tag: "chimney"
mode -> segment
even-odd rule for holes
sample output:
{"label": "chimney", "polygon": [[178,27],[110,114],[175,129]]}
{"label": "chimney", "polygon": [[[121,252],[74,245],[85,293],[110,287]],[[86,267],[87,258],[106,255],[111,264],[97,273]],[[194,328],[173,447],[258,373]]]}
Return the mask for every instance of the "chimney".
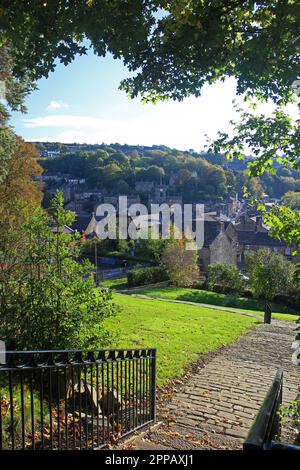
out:
{"label": "chimney", "polygon": [[244,213],[240,216],[239,220],[242,225],[245,225],[246,223],[246,216]]}
{"label": "chimney", "polygon": [[225,229],[224,221],[221,221],[220,224],[220,233],[224,233]]}
{"label": "chimney", "polygon": [[263,227],[263,220],[262,216],[256,216],[256,232],[258,232],[262,231]]}

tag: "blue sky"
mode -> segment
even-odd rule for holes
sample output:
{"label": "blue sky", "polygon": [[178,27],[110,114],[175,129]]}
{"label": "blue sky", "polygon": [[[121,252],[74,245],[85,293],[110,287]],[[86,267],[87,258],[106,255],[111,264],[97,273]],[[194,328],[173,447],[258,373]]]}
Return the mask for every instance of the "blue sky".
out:
{"label": "blue sky", "polygon": [[105,58],[95,57],[91,51],[86,56],[78,57],[68,67],[58,64],[55,70],[49,77],[38,82],[39,89],[33,92],[26,100],[28,114],[12,113],[11,123],[18,134],[28,141],[51,141],[89,143],[125,143],[135,145],[166,145],[174,148],[202,150],[205,142],[205,133],[213,138],[219,130],[225,131],[230,129],[229,122],[234,116],[232,101],[235,97],[235,79],[229,79],[222,83],[204,87],[201,98],[190,97],[179,103],[171,101],[155,104],[142,104],[139,99],[130,100],[118,87],[120,81],[129,74],[121,61],[114,60],[110,55]]}

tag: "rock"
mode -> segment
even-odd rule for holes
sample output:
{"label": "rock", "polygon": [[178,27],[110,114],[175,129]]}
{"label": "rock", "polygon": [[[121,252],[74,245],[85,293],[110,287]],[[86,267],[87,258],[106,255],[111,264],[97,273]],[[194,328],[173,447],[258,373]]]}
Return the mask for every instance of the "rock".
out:
{"label": "rock", "polygon": [[109,415],[113,413],[117,413],[120,409],[121,407],[121,402],[119,398],[118,397],[116,390],[112,391],[110,391],[104,394],[99,401],[102,413],[106,415]]}

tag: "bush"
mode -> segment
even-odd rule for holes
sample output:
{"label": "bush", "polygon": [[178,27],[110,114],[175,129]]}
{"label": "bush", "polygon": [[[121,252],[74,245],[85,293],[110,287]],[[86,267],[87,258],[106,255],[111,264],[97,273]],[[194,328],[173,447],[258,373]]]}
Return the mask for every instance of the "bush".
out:
{"label": "bush", "polygon": [[247,288],[245,289],[244,289],[243,293],[243,297],[249,298],[253,298],[253,291],[251,289]]}
{"label": "bush", "polygon": [[128,287],[134,287],[144,285],[161,282],[168,280],[168,276],[164,268],[160,266],[155,267],[151,267],[131,270],[127,274]]}
{"label": "bush", "polygon": [[230,293],[228,296],[227,294],[225,298],[224,296],[224,300],[223,305],[227,307],[239,308],[239,298],[237,293]]}
{"label": "bush", "polygon": [[300,290],[298,286],[297,286],[289,292],[285,293],[276,294],[274,297],[274,301],[285,305],[290,306],[293,308],[298,309],[300,308]]}
{"label": "bush", "polygon": [[242,277],[238,270],[235,266],[229,264],[225,264],[218,263],[209,266],[208,278],[207,283],[208,288],[213,291],[226,294],[229,293],[239,293],[243,292],[244,288],[244,282]]}
{"label": "bush", "polygon": [[139,239],[135,242],[134,251],[135,257],[139,258],[143,258],[148,260],[152,263],[160,264],[160,262],[163,250],[166,244],[166,241],[162,239],[154,239],[148,238],[150,239]]}

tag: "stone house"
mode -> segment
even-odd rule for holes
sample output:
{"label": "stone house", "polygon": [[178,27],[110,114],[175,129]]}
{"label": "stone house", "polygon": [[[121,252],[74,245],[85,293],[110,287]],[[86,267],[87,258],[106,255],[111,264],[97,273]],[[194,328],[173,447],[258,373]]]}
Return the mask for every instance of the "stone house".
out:
{"label": "stone house", "polygon": [[151,209],[151,204],[167,204],[170,206],[174,204],[182,204],[182,196],[180,195],[170,195],[168,191],[168,185],[164,185],[160,184],[162,185],[156,185],[153,190],[151,194],[148,195],[148,209]]}
{"label": "stone house", "polygon": [[250,251],[256,251],[263,248],[267,248],[276,253],[282,254],[285,258],[294,262],[299,262],[300,256],[292,257],[292,248],[284,242],[271,237],[268,230],[264,225],[261,217],[257,217],[256,220],[251,220],[251,222],[247,219],[241,223],[235,224],[227,221],[207,219],[204,223],[204,246],[199,252],[199,262],[200,270],[206,274],[210,264],[223,263],[231,264],[237,266],[242,272],[245,268],[245,261],[246,253]]}
{"label": "stone house", "polygon": [[231,235],[231,227],[229,223],[225,230],[225,223],[220,221],[220,231],[210,245],[210,264],[223,263],[235,265],[237,257],[237,248],[236,243],[234,239]]}
{"label": "stone house", "polygon": [[267,248],[271,250],[275,253],[281,254],[288,259],[296,262],[297,260],[291,256],[292,251],[291,247],[287,246],[285,242],[272,238],[266,230],[266,232],[252,231],[241,231],[237,230],[235,239],[237,240],[237,260],[236,264],[239,269],[243,270],[245,267],[245,261],[246,253],[252,251],[257,251],[263,248]]}
{"label": "stone house", "polygon": [[203,247],[199,251],[199,265],[201,273],[208,273],[208,265],[216,263],[227,263],[236,265],[236,252],[230,230],[231,222],[227,222],[210,218],[205,218],[204,223],[204,242]]}
{"label": "stone house", "polygon": [[264,232],[268,232],[268,227],[263,223],[263,219],[262,216],[258,216],[252,217],[248,216],[246,213],[242,213],[236,220],[235,218],[235,228],[239,231],[245,231]]}

